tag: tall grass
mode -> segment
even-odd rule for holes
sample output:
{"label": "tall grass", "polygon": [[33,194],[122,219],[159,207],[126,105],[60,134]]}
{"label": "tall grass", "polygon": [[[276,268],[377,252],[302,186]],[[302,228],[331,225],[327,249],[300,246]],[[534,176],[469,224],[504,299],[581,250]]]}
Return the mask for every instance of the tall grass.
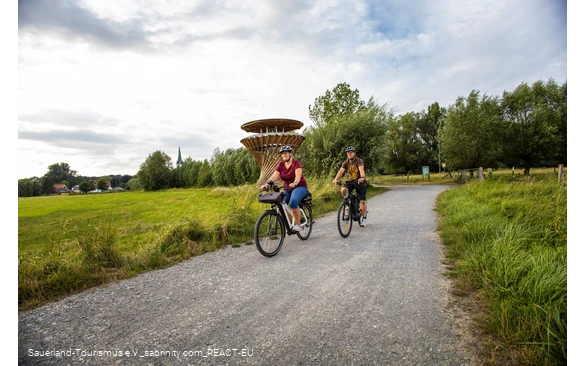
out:
{"label": "tall grass", "polygon": [[500,176],[481,182],[474,182],[459,188],[448,190],[440,195],[437,202],[437,208],[442,217],[439,229],[444,242],[448,249],[448,257],[453,261],[458,285],[465,289],[478,291],[486,306],[486,329],[508,345],[508,349],[518,353],[523,361],[535,365],[547,365],[566,364],[567,360],[567,188],[566,183],[559,185],[557,176],[553,174],[540,174],[527,177]]}

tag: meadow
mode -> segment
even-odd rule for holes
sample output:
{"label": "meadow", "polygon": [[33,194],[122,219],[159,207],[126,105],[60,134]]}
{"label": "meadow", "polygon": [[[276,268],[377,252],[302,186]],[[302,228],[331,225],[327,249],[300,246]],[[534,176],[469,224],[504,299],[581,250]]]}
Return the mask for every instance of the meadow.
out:
{"label": "meadow", "polygon": [[[259,193],[253,184],[244,186],[195,189],[175,189],[152,192],[124,192],[118,193],[50,196],[19,198],[18,243],[18,301],[20,310],[29,309],[91,287],[127,278],[146,271],[165,267],[194,256],[219,249],[228,245],[236,246],[252,244],[254,227],[257,217],[270,206],[258,202],[256,198]],[[313,215],[317,216],[336,209],[341,200],[338,188],[332,185],[330,180],[308,179],[313,199]],[[368,193],[370,197],[384,191],[383,188],[370,187]]]}
{"label": "meadow", "polygon": [[[510,170],[496,170],[484,180],[470,179],[466,185],[456,176],[434,173],[424,179],[420,175],[374,177],[368,190],[369,197],[382,193],[393,184],[450,184],[454,187],[438,196],[436,208],[440,218],[438,229],[445,247],[449,269],[447,274],[456,282],[458,296],[478,296],[482,314],[478,323],[491,338],[487,347],[493,351],[491,364],[508,363],[542,365],[567,364],[567,177],[560,183],[555,169],[531,169],[531,175],[512,174]],[[136,275],[143,272],[172,265],[188,258],[225,247],[252,244],[254,224],[260,213],[268,207],[257,202],[258,191],[253,184],[245,186],[199,189],[179,189],[151,192],[136,192],[20,198],[18,230],[18,310],[30,309],[79,291]],[[338,190],[328,179],[309,179],[309,186],[313,196],[314,217],[336,210],[340,201]],[[493,355],[504,353],[505,361]]]}

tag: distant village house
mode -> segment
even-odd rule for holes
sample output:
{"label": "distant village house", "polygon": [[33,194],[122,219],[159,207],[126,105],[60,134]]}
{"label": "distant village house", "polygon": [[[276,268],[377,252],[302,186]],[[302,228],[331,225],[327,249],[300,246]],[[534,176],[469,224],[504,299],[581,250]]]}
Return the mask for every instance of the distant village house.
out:
{"label": "distant village house", "polygon": [[54,192],[58,194],[68,193],[72,191],[64,184],[55,184],[53,187]]}

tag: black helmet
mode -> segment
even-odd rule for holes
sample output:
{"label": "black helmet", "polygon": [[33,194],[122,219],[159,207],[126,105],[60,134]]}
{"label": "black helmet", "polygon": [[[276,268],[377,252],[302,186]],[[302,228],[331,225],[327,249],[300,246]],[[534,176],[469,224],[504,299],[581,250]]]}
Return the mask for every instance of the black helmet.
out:
{"label": "black helmet", "polygon": [[287,152],[291,152],[292,154],[293,148],[292,150],[291,146],[287,145],[283,145],[280,150],[279,153]]}
{"label": "black helmet", "polygon": [[345,151],[346,152],[351,151],[355,152],[357,150],[352,146],[348,146]]}

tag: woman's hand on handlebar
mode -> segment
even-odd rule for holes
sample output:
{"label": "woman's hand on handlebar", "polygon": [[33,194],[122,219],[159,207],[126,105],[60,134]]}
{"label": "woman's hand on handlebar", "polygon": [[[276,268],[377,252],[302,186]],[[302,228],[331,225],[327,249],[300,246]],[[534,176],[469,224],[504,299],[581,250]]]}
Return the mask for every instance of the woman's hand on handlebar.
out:
{"label": "woman's hand on handlebar", "polygon": [[273,182],[269,180],[270,181],[268,181],[260,187],[260,190],[264,191],[269,189],[269,188],[274,186],[274,183]]}

